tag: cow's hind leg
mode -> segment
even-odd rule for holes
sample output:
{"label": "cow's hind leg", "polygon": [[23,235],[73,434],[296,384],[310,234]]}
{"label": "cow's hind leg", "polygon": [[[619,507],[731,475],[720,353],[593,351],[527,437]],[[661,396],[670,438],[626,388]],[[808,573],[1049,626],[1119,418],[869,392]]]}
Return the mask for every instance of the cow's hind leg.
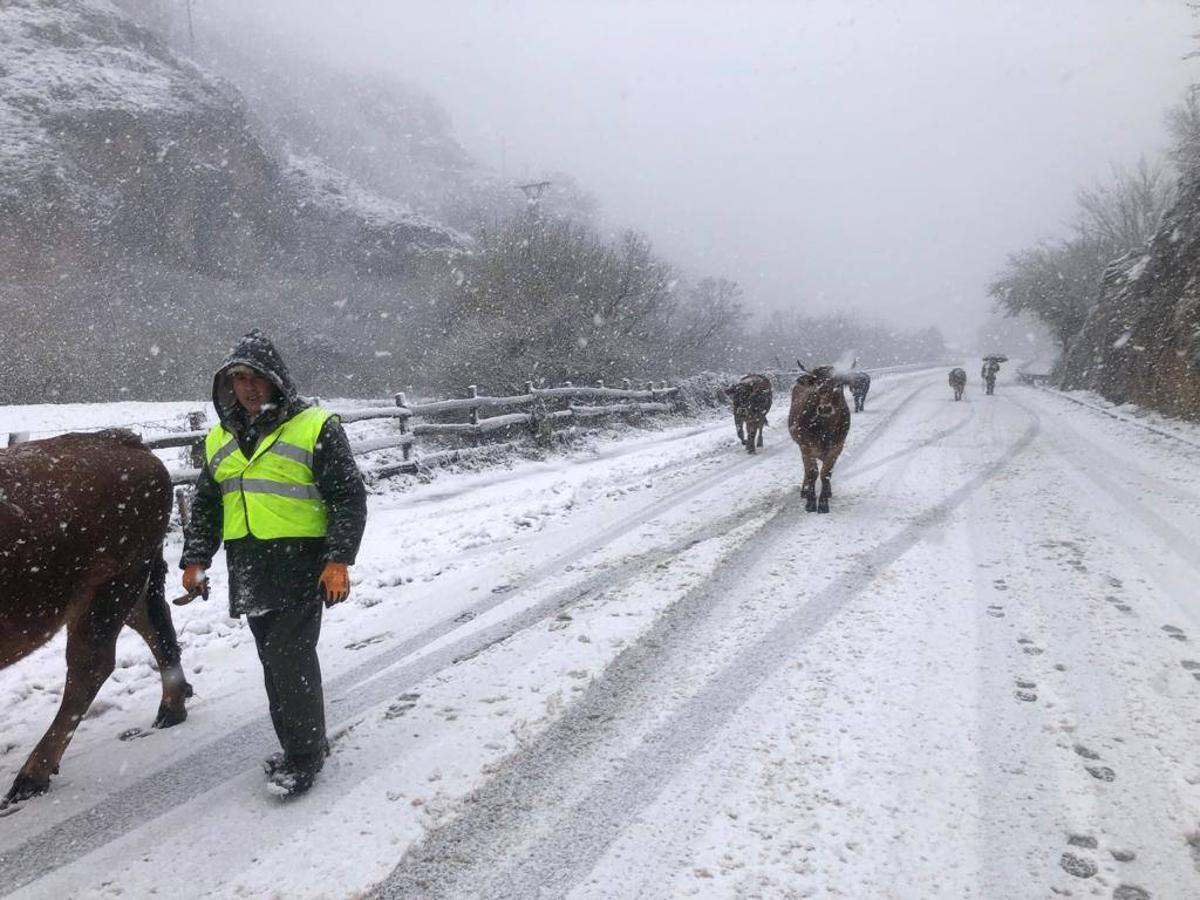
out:
{"label": "cow's hind leg", "polygon": [[5,798],[5,804],[22,800],[45,792],[79,723],[114,668],[116,640],[128,611],[128,599],[131,593],[140,593],[146,583],[144,573],[135,580],[121,577],[98,588],[82,614],[68,625],[66,650],[67,674],[60,707],[50,727],[26,761]]}
{"label": "cow's hind leg", "polygon": [[735,413],[735,426],[738,439],[744,446],[746,443],[746,439],[744,429],[743,417]]}
{"label": "cow's hind leg", "polygon": [[757,445],[759,448],[763,447],[763,433],[766,422],[765,419],[760,419],[757,423],[756,427],[757,435]]}
{"label": "cow's hind leg", "polygon": [[806,501],[805,508],[808,512],[816,511],[817,507],[815,485],[818,474],[818,469],[816,457],[810,450],[802,446],[801,450],[804,470],[804,478],[801,492]]}
{"label": "cow's hind leg", "polygon": [[821,474],[821,491],[817,506],[817,512],[822,513],[829,513],[829,502],[832,497],[831,477],[834,466],[842,450],[840,446],[829,452],[823,459]]}
{"label": "cow's hind leg", "polygon": [[158,666],[162,683],[162,700],[152,727],[158,728],[171,727],[187,719],[186,699],[193,694],[191,685],[187,682],[181,663],[180,648],[164,593],[165,564],[161,559],[155,561],[143,601],[136,604],[125,622],[138,632],[150,649]]}

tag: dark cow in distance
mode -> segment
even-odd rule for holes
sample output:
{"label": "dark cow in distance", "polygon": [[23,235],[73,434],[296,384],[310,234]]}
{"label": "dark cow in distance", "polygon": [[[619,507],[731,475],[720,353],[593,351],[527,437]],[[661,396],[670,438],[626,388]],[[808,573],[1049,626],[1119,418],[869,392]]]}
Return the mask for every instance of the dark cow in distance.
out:
{"label": "dark cow in distance", "polygon": [[967,375],[964,369],[957,367],[950,371],[949,376],[949,384],[954,392],[954,399],[957,401],[961,400],[965,389],[967,379]]}
{"label": "dark cow in distance", "polygon": [[131,432],[112,429],[94,434],[72,434],[19,444],[0,451],[0,669],[29,655],[65,625],[67,673],[60,707],[50,727],[22,767],[1,806],[45,792],[73,734],[103,683],[114,669],[117,635],[128,623],[147,641],[161,672],[163,692],[155,727],[168,727],[186,719],[185,697],[191,694],[180,663],[179,647],[164,594],[166,568],[162,551],[171,509],[172,485],[165,467]]}
{"label": "dark cow in distance", "polygon": [[849,387],[854,403],[854,412],[862,412],[865,407],[865,401],[871,385],[871,377],[867,372],[855,369],[846,376],[846,382]]}
{"label": "dark cow in distance", "polygon": [[724,389],[724,393],[731,399],[737,436],[749,453],[754,453],[757,447],[763,447],[763,429],[766,424],[766,418],[772,404],[773,394],[771,383],[766,376],[759,374],[749,374],[744,376],[736,383]]}
{"label": "dark cow in distance", "polygon": [[[851,415],[844,393],[846,378],[837,374],[831,365],[808,370],[801,364],[802,374],[793,386],[788,424],[789,433],[800,449],[804,467],[803,493],[807,511],[829,512],[829,501],[832,496],[831,475],[849,431]],[[818,501],[815,489],[818,473],[821,480],[821,493]]]}

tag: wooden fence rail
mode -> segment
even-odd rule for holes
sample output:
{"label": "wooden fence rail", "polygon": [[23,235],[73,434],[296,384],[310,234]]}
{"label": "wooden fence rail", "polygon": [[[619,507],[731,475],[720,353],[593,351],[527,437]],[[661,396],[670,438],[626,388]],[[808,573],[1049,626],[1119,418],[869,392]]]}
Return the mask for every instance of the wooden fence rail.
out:
{"label": "wooden fence rail", "polygon": [[[378,477],[417,472],[419,467],[464,458],[471,454],[516,446],[514,441],[476,446],[482,437],[508,431],[522,431],[535,441],[547,441],[555,429],[579,420],[608,416],[670,413],[677,408],[679,388],[649,384],[636,390],[627,383],[621,388],[570,385],[538,389],[527,383],[524,394],[504,397],[480,396],[473,385],[468,390],[468,397],[409,404],[404,393],[395,394],[393,406],[381,405],[334,411],[343,423],[394,419],[398,426],[395,434],[350,441],[355,456],[387,449],[402,449],[404,461],[386,464],[371,470]],[[144,438],[151,449],[191,448],[189,468],[172,472],[172,480],[178,487],[194,483],[203,464],[203,415],[189,415],[190,432]],[[430,451],[413,460],[412,451],[419,437],[437,437],[468,444]],[[424,420],[450,414],[467,414],[469,422],[441,422]],[[528,412],[504,412],[481,418],[480,410],[496,411],[529,407]],[[616,401],[601,405],[588,405],[574,401],[601,399]],[[550,409],[565,402],[566,408]]]}

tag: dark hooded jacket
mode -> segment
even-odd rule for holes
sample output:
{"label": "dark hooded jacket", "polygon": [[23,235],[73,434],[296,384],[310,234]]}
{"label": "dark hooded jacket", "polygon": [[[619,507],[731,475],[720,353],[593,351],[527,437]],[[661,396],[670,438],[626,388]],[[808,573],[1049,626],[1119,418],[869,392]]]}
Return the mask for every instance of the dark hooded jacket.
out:
{"label": "dark hooded jacket", "polygon": [[[313,469],[316,485],[328,510],[328,532],[324,538],[293,538],[262,540],[252,535],[228,542],[226,548],[230,578],[230,612],[236,616],[296,607],[320,599],[318,580],[325,562],[354,563],[366,523],[366,491],[347,438],[339,422],[331,417],[323,427],[314,450]],[[299,395],[278,352],[266,335],[256,329],[242,338],[218,368],[213,380],[212,397],[220,422],[235,436],[243,453],[250,456],[260,440],[309,405]],[[198,478],[190,519],[186,529],[181,568],[194,563],[209,568],[222,539],[222,505],[220,488],[206,464]],[[235,397],[228,370],[237,365],[248,366],[265,375],[275,386],[273,405],[251,421]]]}

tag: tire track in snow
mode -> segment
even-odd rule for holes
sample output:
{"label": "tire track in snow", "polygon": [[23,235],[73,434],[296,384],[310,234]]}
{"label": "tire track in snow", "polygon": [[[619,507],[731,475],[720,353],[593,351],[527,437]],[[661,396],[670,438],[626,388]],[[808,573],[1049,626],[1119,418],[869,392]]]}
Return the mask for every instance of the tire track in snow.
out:
{"label": "tire track in snow", "polygon": [[[1192,537],[1153,511],[1142,497],[1129,486],[1134,479],[1143,486],[1155,484],[1156,479],[1126,462],[1119,460],[1099,445],[1068,426],[1062,427],[1071,433],[1075,447],[1069,452],[1052,442],[1048,444],[1049,449],[1066,462],[1072,469],[1085,477],[1107,494],[1118,500],[1122,508],[1140,519],[1180,560],[1194,569],[1200,568],[1200,547]],[[1173,493],[1181,503],[1195,504],[1195,495],[1183,496],[1173,485],[1161,485]],[[1121,473],[1124,483],[1097,470],[1096,461],[1103,462],[1107,470]],[[1025,405],[1017,403],[1024,411],[1030,412]],[[1086,452],[1082,452],[1080,445],[1086,445]]]}
{"label": "tire track in snow", "polygon": [[[749,645],[683,705],[639,741],[635,750],[623,758],[608,745],[618,743],[622,698],[635,697],[664,670],[671,646],[686,646],[718,599],[738,591],[745,571],[794,530],[805,515],[797,504],[780,508],[762,528],[758,540],[742,544],[720,571],[692,590],[665,612],[653,629],[635,645],[622,652],[580,700],[527,751],[517,756],[472,798],[463,815],[434,832],[408,854],[372,895],[377,898],[454,897],[518,898],[566,895],[595,865],[622,830],[655,800],[671,776],[709,743],[753,693],[793,657],[797,648],[817,633],[885,569],[940,524],[1030,445],[1040,431],[1040,419],[1026,409],[1031,421],[1024,433],[995,461],[890,538],[851,559],[847,571]],[[578,802],[569,802],[575,786],[569,781],[583,766],[593,782]]]}
{"label": "tire track in snow", "polygon": [[[756,497],[745,508],[689,531],[666,545],[604,565],[598,572],[551,593],[547,598],[483,629],[474,629],[470,622],[554,576],[635,529],[709,491],[749,467],[794,449],[790,439],[704,476],[666,498],[651,503],[521,576],[503,593],[493,595],[325,682],[331,739],[348,731],[364,713],[427,679],[600,592],[615,589],[700,542],[723,535],[763,514],[763,507],[778,507],[799,494],[799,478],[767,496]],[[261,716],[109,795],[91,807],[62,820],[0,854],[0,897],[117,839],[257,766],[276,744],[269,718]],[[924,382],[913,387],[847,451],[848,462],[855,462],[896,423],[897,417],[934,382]],[[397,665],[457,630],[467,628],[471,633],[406,665]],[[937,434],[898,453],[912,453],[941,437]],[[861,468],[867,472],[898,456],[894,454]],[[843,479],[861,474],[852,464]],[[966,425],[966,418],[950,431]]]}

